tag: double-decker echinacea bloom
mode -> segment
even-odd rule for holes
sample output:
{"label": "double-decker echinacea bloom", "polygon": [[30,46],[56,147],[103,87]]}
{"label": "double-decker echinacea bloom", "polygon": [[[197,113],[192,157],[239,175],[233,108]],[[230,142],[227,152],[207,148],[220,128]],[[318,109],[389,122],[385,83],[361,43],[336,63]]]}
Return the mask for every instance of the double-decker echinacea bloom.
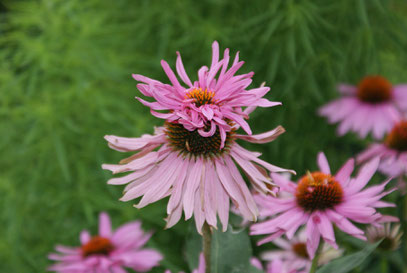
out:
{"label": "double-decker echinacea bloom", "polygon": [[380,199],[394,190],[385,191],[385,187],[389,180],[381,184],[363,189],[377,170],[380,160],[377,157],[363,166],[355,178],[350,178],[354,168],[354,159],[348,160],[335,176],[331,174],[328,162],[324,154],[320,153],[317,158],[320,171],[309,173],[302,177],[298,183],[294,183],[277,174],[272,174],[272,178],[280,187],[281,197],[272,199],[266,196],[262,197],[260,212],[262,216],[272,216],[273,218],[251,226],[251,235],[260,235],[264,234],[269,235],[258,243],[262,244],[271,241],[285,234],[290,241],[300,226],[306,225],[307,245],[308,256],[313,259],[321,237],[330,245],[337,248],[333,227],[333,223],[341,230],[357,238],[366,239],[364,231],[355,226],[350,220],[359,223],[367,223],[374,224],[385,221],[397,221],[397,218],[390,216],[384,216],[377,212],[376,208],[395,206]]}
{"label": "double-decker echinacea bloom", "polygon": [[[167,227],[171,227],[179,221],[184,210],[186,220],[194,215],[197,229],[200,233],[204,222],[216,228],[218,215],[225,231],[228,223],[230,199],[246,219],[254,221],[258,214],[258,209],[248,188],[235,163],[243,170],[256,190],[268,194],[274,194],[273,184],[267,172],[283,172],[288,170],[270,164],[260,159],[260,153],[251,152],[237,144],[236,140],[243,140],[255,143],[266,143],[272,141],[285,131],[280,125],[273,130],[253,136],[247,121],[248,115],[257,107],[269,107],[281,104],[277,102],[272,102],[262,97],[270,90],[266,87],[247,89],[252,81],[253,72],[235,75],[244,62],[239,60],[238,53],[229,69],[229,50],[225,49],[223,59],[219,59],[219,47],[216,41],[212,45],[213,52],[211,67],[204,66],[198,70],[198,80],[192,83],[185,70],[179,53],[177,52],[176,70],[180,79],[184,82],[185,86],[181,84],[167,62],[162,60],[161,64],[171,83],[167,84],[139,75],[132,75],[136,80],[141,82],[137,86],[142,94],[155,100],[151,102],[137,98],[142,103],[151,108],[152,115],[165,120],[164,125],[156,129],[154,135],[144,135],[140,138],[126,138],[109,135],[105,137],[111,148],[124,152],[138,152],[132,156],[122,161],[120,165],[103,164],[103,168],[110,170],[114,173],[132,172],[126,176],[109,180],[109,184],[127,184],[121,201],[127,201],[142,197],[140,201],[135,207],[140,208],[170,195],[167,208]],[[240,127],[249,135],[243,135],[236,132]]]}
{"label": "double-decker echinacea bloom", "polygon": [[152,249],[144,248],[143,247],[151,237],[151,233],[144,233],[141,227],[141,222],[137,221],[130,222],[120,227],[114,231],[112,231],[110,219],[106,213],[99,214],[99,235],[91,236],[87,230],[82,231],[80,237],[81,247],[76,247],[56,246],[56,250],[60,253],[51,253],[48,258],[57,262],[48,269],[60,273],[87,273],[91,272],[100,273],[104,272],[121,273],[127,272],[124,268],[130,268],[138,272],[149,272],[153,267],[158,266],[163,256],[157,251]]}
{"label": "double-decker echinacea bloom", "polygon": [[328,118],[329,123],[340,123],[338,130],[338,135],[343,135],[349,131],[356,132],[361,138],[365,138],[370,131],[375,139],[381,139],[385,133],[389,132],[395,123],[401,120],[402,116],[402,111],[407,111],[407,85],[393,85],[385,78],[381,76],[366,76],[361,80],[357,86],[342,84],[338,85],[338,89],[343,97],[333,101],[324,106],[319,109],[319,114]]}

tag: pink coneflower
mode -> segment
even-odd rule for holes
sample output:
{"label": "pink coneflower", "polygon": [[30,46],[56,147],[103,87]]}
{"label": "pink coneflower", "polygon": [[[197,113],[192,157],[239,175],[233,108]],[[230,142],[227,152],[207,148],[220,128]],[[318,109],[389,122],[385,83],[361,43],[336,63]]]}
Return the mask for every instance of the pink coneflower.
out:
{"label": "pink coneflower", "polygon": [[324,154],[320,153],[318,157],[318,164],[321,171],[305,174],[296,185],[279,174],[272,174],[272,177],[283,193],[280,198],[270,198],[264,197],[261,215],[275,217],[262,223],[251,225],[251,235],[270,234],[258,243],[262,244],[271,241],[285,234],[290,241],[299,227],[306,224],[307,248],[308,255],[312,259],[319,244],[320,236],[330,245],[337,248],[333,227],[333,223],[343,231],[358,238],[365,239],[364,232],[352,224],[349,220],[360,223],[375,223],[381,221],[396,221],[397,217],[383,216],[376,212],[376,208],[393,206],[395,205],[379,200],[392,191],[383,191],[388,181],[362,190],[377,170],[379,162],[378,157],[362,167],[355,179],[350,177],[354,167],[354,159],[348,160],[335,176],[331,175],[329,164]]}
{"label": "pink coneflower", "polygon": [[[200,254],[199,260],[199,264],[197,269],[193,270],[192,273],[205,273],[205,262],[204,255],[202,254]],[[171,271],[170,270],[166,270],[165,273],[171,273]],[[185,273],[183,272],[178,272],[181,273]]]}
{"label": "pink coneflower", "polygon": [[[198,80],[192,84],[185,71],[179,53],[176,65],[177,72],[187,87],[181,86],[173,72],[165,61],[161,62],[164,70],[171,81],[171,85],[159,82],[140,75],[134,75],[134,79],[144,82],[137,87],[144,95],[155,98],[156,102],[148,102],[138,99],[144,104],[150,107],[153,115],[165,119],[164,126],[156,129],[154,135],[144,135],[140,138],[128,138],[112,136],[105,136],[111,148],[124,152],[139,151],[134,155],[121,161],[121,165],[103,165],[104,169],[110,170],[114,173],[131,172],[128,176],[111,179],[108,184],[128,184],[121,200],[126,201],[142,197],[140,201],[135,207],[140,208],[170,195],[167,210],[167,227],[171,227],[178,222],[183,211],[187,220],[194,214],[197,228],[200,233],[205,220],[210,226],[217,227],[217,214],[223,226],[223,230],[227,229],[230,198],[245,218],[254,221],[259,213],[249,190],[236,165],[236,162],[246,174],[256,190],[265,193],[273,194],[273,184],[267,172],[277,172],[288,171],[259,159],[260,153],[248,151],[235,142],[239,139],[255,143],[268,143],[284,132],[282,127],[257,135],[241,135],[235,131],[241,126],[247,133],[251,134],[250,128],[244,119],[248,118],[248,114],[257,106],[267,107],[280,104],[262,98],[270,89],[266,87],[245,90],[251,82],[252,73],[234,75],[243,63],[237,56],[229,70],[229,50],[225,49],[224,58],[219,61],[219,52],[218,43],[214,41],[212,63],[209,69],[205,66],[198,71]],[[159,113],[155,110],[168,110],[168,113]]]}
{"label": "pink coneflower", "polygon": [[379,166],[379,171],[386,175],[393,177],[401,177],[407,174],[407,121],[401,121],[395,125],[389,134],[388,134],[383,143],[376,143],[371,145],[363,152],[357,156],[357,162],[362,163],[370,160],[375,157],[381,157],[381,162]]}
{"label": "pink coneflower", "polygon": [[361,80],[357,86],[342,84],[338,86],[339,91],[343,97],[327,104],[319,110],[320,115],[327,117],[330,123],[335,123],[340,122],[338,129],[339,135],[344,135],[346,132],[351,131],[358,133],[361,138],[365,138],[369,132],[372,132],[373,137],[377,139],[381,139],[385,133],[390,131],[393,125],[402,118],[400,110],[407,110],[407,85],[398,85],[392,86],[388,80],[380,76],[367,76]]}
{"label": "pink coneflower", "polygon": [[[292,269],[290,269],[291,267],[289,263],[281,260],[279,259],[274,259],[274,260],[270,262],[267,266],[265,273],[307,273],[308,271]],[[260,267],[256,266],[257,269],[264,270]]]}
{"label": "pink coneflower", "polygon": [[[309,256],[307,250],[307,235],[305,229],[301,229],[301,231],[295,236],[290,240],[286,240],[282,238],[277,238],[272,241],[273,244],[277,245],[280,249],[268,251],[261,254],[261,259],[268,261],[273,261],[277,259],[284,261],[287,265],[288,269],[293,270],[304,270],[305,272],[309,272],[311,265],[312,261]],[[342,255],[343,250],[338,250],[334,249],[328,244],[324,243],[318,260],[318,264],[321,265],[325,264],[334,259]]]}
{"label": "pink coneflower", "polygon": [[99,217],[99,234],[95,236],[91,237],[88,231],[83,231],[80,235],[81,247],[75,247],[57,246],[56,249],[59,253],[51,253],[48,258],[58,262],[49,268],[50,271],[55,271],[61,273],[87,273],[91,272],[98,273],[110,272],[115,273],[121,273],[128,272],[123,268],[130,268],[138,272],[148,272],[162,260],[162,255],[157,251],[150,249],[142,248],[151,237],[151,233],[144,233],[141,228],[141,223],[138,221],[131,222],[119,227],[116,231],[112,232],[111,223],[109,217],[106,213],[101,213]]}

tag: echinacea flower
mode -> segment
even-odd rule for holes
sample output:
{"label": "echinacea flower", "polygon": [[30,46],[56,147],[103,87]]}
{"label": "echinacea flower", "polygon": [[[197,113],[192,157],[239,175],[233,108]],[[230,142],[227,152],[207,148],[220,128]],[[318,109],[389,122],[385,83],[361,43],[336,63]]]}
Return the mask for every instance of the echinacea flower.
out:
{"label": "echinacea flower", "polygon": [[398,224],[394,225],[392,229],[390,223],[386,223],[386,224],[378,226],[370,226],[367,228],[366,235],[369,242],[374,243],[382,240],[378,247],[378,249],[385,251],[393,251],[399,248],[401,239],[403,232],[400,232],[400,225]]}
{"label": "echinacea flower", "polygon": [[367,76],[360,81],[358,86],[354,86],[346,84],[339,84],[338,89],[343,97],[333,101],[324,106],[319,109],[319,114],[328,118],[329,123],[335,123],[340,122],[338,129],[338,134],[343,135],[349,131],[356,132],[361,138],[365,138],[370,131],[375,139],[381,139],[385,133],[389,132],[394,124],[399,121],[402,117],[401,111],[407,110],[407,85],[392,85],[388,80],[380,76]]}
{"label": "echinacea flower", "polygon": [[313,259],[321,237],[330,245],[337,248],[333,227],[333,223],[343,231],[357,238],[365,239],[364,232],[353,224],[350,220],[359,223],[376,223],[382,221],[397,221],[396,217],[384,216],[377,212],[375,208],[395,206],[380,199],[392,191],[384,191],[386,184],[390,181],[364,189],[367,184],[378,168],[379,159],[376,158],[364,165],[360,170],[356,178],[350,178],[354,168],[354,160],[350,158],[334,177],[331,173],[327,159],[323,153],[319,153],[318,160],[320,171],[309,173],[302,177],[297,184],[292,182],[277,174],[272,174],[272,179],[280,186],[281,198],[264,197],[261,215],[274,217],[263,222],[252,225],[251,230],[252,235],[269,234],[259,242],[261,244],[272,241],[284,234],[291,240],[299,227],[306,224],[307,250],[309,257]]}
{"label": "echinacea flower", "polygon": [[380,157],[381,161],[379,167],[379,171],[386,175],[393,177],[401,177],[407,174],[407,121],[401,121],[395,125],[389,134],[388,134],[383,143],[376,143],[371,145],[364,151],[357,156],[357,163],[363,163],[376,157]]}
{"label": "echinacea flower", "polygon": [[253,266],[263,272],[268,273],[307,273],[308,271],[289,269],[290,267],[289,263],[283,261],[277,258],[272,261],[268,263],[266,271],[264,271],[262,263],[256,258],[251,258],[250,262],[252,266]]}
{"label": "echinacea flower", "polygon": [[[203,254],[201,252],[199,259],[199,263],[198,268],[192,271],[192,273],[205,273],[205,259]],[[165,273],[171,273],[171,271],[170,270],[166,270]],[[181,273],[185,273],[183,272],[178,272]]]}
{"label": "echinacea flower", "polygon": [[106,213],[101,213],[99,217],[99,235],[91,236],[87,230],[81,232],[80,237],[81,247],[76,247],[56,246],[56,250],[60,253],[51,253],[48,258],[57,262],[48,269],[60,273],[103,273],[107,272],[116,273],[123,273],[128,272],[123,268],[130,268],[138,272],[148,272],[154,267],[158,265],[160,260],[162,260],[162,255],[157,251],[152,249],[144,248],[143,247],[151,237],[151,233],[144,233],[141,228],[141,223],[138,221],[131,222],[119,227],[116,231],[112,231],[110,219]]}
{"label": "echinacea flower", "polygon": [[279,259],[275,259],[268,264],[267,267],[266,273],[307,273],[308,271],[292,269],[289,269],[290,265],[286,262],[283,261]]}
{"label": "echinacea flower", "polygon": [[[198,233],[205,222],[216,229],[218,214],[224,230],[227,230],[230,198],[244,217],[252,221],[256,220],[258,210],[251,194],[235,163],[243,170],[256,190],[265,193],[274,194],[273,185],[267,172],[282,172],[287,170],[270,164],[260,159],[260,153],[249,151],[237,144],[236,140],[240,139],[254,143],[266,143],[272,141],[285,131],[280,125],[276,129],[257,135],[251,135],[251,130],[245,119],[257,106],[268,107],[281,104],[262,98],[269,90],[268,86],[246,90],[251,82],[252,72],[240,75],[234,75],[243,63],[237,55],[232,65],[228,70],[229,58],[229,50],[225,50],[223,59],[219,60],[218,42],[214,42],[211,68],[204,66],[198,71],[198,80],[192,83],[185,72],[179,53],[176,65],[178,75],[187,87],[182,86],[169,66],[165,61],[160,62],[171,83],[167,85],[140,75],[133,75],[136,80],[143,82],[137,85],[141,93],[156,100],[152,103],[138,98],[144,105],[150,106],[152,115],[165,119],[164,127],[156,128],[154,135],[144,135],[140,138],[128,138],[113,136],[105,136],[111,148],[124,152],[139,151],[132,156],[121,161],[121,165],[104,164],[102,168],[110,170],[114,173],[132,172],[126,176],[109,180],[109,184],[127,184],[121,201],[127,201],[142,197],[140,201],[135,207],[140,208],[170,195],[167,208],[167,228],[175,225],[181,217],[183,211],[187,220],[194,215]],[[242,135],[235,132],[240,127],[250,135]],[[156,111],[166,109],[166,113]]]}
{"label": "echinacea flower", "polygon": [[[307,235],[305,229],[301,229],[291,240],[286,240],[282,238],[276,238],[271,242],[276,245],[281,249],[267,251],[261,254],[261,259],[269,262],[277,259],[285,262],[290,270],[304,270],[305,272],[309,272],[311,265],[312,261],[309,256],[307,250]],[[319,256],[318,262],[319,266],[325,264],[334,259],[341,256],[343,252],[341,249],[336,249],[332,248],[329,244],[324,243]]]}

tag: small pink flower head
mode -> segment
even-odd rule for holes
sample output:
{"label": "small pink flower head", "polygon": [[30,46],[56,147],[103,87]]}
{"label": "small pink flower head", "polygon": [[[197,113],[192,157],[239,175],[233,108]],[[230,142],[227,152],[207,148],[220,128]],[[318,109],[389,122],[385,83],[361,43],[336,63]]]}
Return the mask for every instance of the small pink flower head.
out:
{"label": "small pink flower head", "polygon": [[[271,142],[285,131],[281,126],[267,132],[253,136],[245,119],[257,106],[266,107],[280,104],[262,98],[269,90],[268,86],[246,90],[251,81],[253,73],[235,75],[236,71],[242,66],[243,62],[239,61],[237,55],[229,70],[229,50],[225,50],[223,59],[219,60],[218,42],[214,42],[211,68],[204,66],[198,71],[198,80],[192,84],[184,69],[179,54],[176,65],[178,75],[187,87],[182,86],[166,62],[162,60],[162,65],[172,84],[166,84],[138,75],[134,75],[135,79],[144,83],[138,84],[138,89],[146,96],[154,98],[156,102],[149,102],[139,99],[144,104],[150,107],[153,115],[165,119],[164,126],[155,129],[155,135],[144,135],[139,138],[128,138],[109,135],[105,137],[111,148],[123,152],[137,152],[132,156],[121,161],[119,165],[105,164],[102,167],[116,173],[131,172],[127,175],[109,180],[109,184],[121,185],[127,184],[121,201],[127,201],[141,198],[140,202],[134,206],[140,208],[169,196],[167,211],[167,229],[177,223],[184,213],[186,220],[194,216],[197,229],[200,233],[204,222],[217,229],[218,216],[225,232],[228,224],[230,201],[236,206],[245,219],[252,221],[257,220],[258,210],[251,193],[237,165],[241,168],[256,191],[274,195],[275,191],[274,184],[269,176],[269,172],[284,172],[289,171],[260,160],[260,153],[250,151],[240,146],[236,141],[245,141],[261,144]],[[249,135],[237,134],[238,127],[243,128]],[[163,113],[157,110],[168,111]]]}
{"label": "small pink flower head", "polygon": [[283,261],[279,259],[276,259],[274,260],[268,264],[267,268],[266,273],[306,273],[309,271],[290,269],[290,265],[286,262]]}
{"label": "small pink flower head", "polygon": [[128,223],[120,227],[116,231],[112,231],[110,219],[106,213],[101,213],[99,217],[99,234],[92,237],[86,230],[81,233],[80,237],[81,247],[73,247],[57,246],[56,249],[59,253],[51,253],[48,258],[57,262],[48,269],[59,273],[84,273],[93,272],[97,273],[110,272],[118,272],[122,273],[126,272],[124,268],[130,268],[138,272],[148,272],[162,260],[162,255],[157,251],[150,249],[142,248],[151,237],[151,233],[144,233],[141,228],[141,223],[137,221]]}
{"label": "small pink flower head", "polygon": [[[252,81],[253,72],[236,76],[237,72],[245,62],[239,60],[239,53],[234,59],[232,66],[228,69],[230,58],[228,48],[224,52],[223,59],[219,59],[219,44],[215,41],[212,46],[213,51],[211,67],[203,66],[198,70],[198,80],[194,82],[191,81],[184,68],[179,52],[177,52],[176,70],[185,87],[181,84],[167,62],[162,59],[161,64],[171,83],[165,84],[141,75],[133,75],[134,79],[143,83],[137,84],[138,88],[143,95],[153,98],[156,102],[149,102],[137,97],[140,102],[151,108],[151,113],[158,118],[162,118],[169,122],[181,125],[188,131],[196,131],[203,137],[210,137],[216,134],[220,134],[220,149],[224,147],[227,137],[227,133],[232,131],[240,125],[247,134],[253,134],[246,120],[249,113],[257,107],[268,107],[280,105],[280,102],[272,102],[262,97],[271,89],[265,86],[247,90]],[[249,107],[243,111],[242,107]],[[162,110],[168,112],[156,112]]]}
{"label": "small pink flower head", "polygon": [[378,168],[379,159],[375,158],[363,166],[355,178],[350,178],[354,168],[354,160],[350,158],[334,177],[331,173],[328,162],[324,154],[320,153],[318,157],[318,164],[321,171],[305,174],[297,184],[292,182],[277,174],[272,174],[272,178],[280,187],[282,193],[280,198],[274,198],[258,195],[258,202],[261,207],[260,215],[275,217],[271,219],[251,226],[251,235],[269,234],[269,236],[259,242],[261,244],[272,241],[285,233],[290,241],[299,227],[305,224],[307,237],[307,249],[309,257],[313,258],[321,237],[333,247],[337,248],[333,227],[333,223],[343,231],[357,238],[365,239],[364,232],[353,224],[349,220],[359,223],[370,223],[375,224],[381,221],[398,221],[397,217],[383,216],[375,210],[381,207],[391,207],[395,205],[379,200],[384,196],[393,191],[383,191],[389,181],[364,189]]}
{"label": "small pink flower head", "polygon": [[[266,261],[273,261],[277,259],[283,261],[287,264],[287,269],[292,270],[302,270],[306,272],[309,272],[311,265],[311,260],[308,254],[307,249],[307,235],[305,229],[301,229],[291,240],[286,240],[282,238],[276,238],[271,242],[280,248],[279,249],[267,251],[261,254],[261,258]],[[320,255],[318,261],[319,265],[323,265],[336,258],[342,255],[343,250],[337,249],[339,250],[334,249],[329,245],[324,242],[323,248],[321,250]]]}
{"label": "small pink flower head", "polygon": [[[205,261],[204,256],[201,252],[199,259],[199,264],[198,269],[193,270],[192,273],[205,273]],[[171,271],[170,270],[166,270],[165,273],[171,273]],[[178,272],[181,273],[185,273],[183,272]]]}
{"label": "small pink flower head", "polygon": [[327,117],[330,123],[335,123],[340,122],[338,129],[339,135],[343,135],[349,131],[357,132],[361,138],[365,138],[370,131],[375,139],[381,139],[385,133],[389,132],[394,124],[403,118],[400,111],[407,111],[407,85],[398,85],[392,86],[388,80],[380,76],[367,76],[361,80],[357,86],[353,86],[345,84],[340,84],[338,88],[343,97],[328,104],[319,109],[320,115]]}
{"label": "small pink flower head", "polygon": [[397,177],[401,178],[407,174],[407,121],[401,121],[395,125],[385,139],[383,143],[376,143],[371,145],[364,151],[357,156],[357,163],[363,163],[376,157],[380,157],[381,161],[379,167],[379,171],[386,175],[393,177]]}

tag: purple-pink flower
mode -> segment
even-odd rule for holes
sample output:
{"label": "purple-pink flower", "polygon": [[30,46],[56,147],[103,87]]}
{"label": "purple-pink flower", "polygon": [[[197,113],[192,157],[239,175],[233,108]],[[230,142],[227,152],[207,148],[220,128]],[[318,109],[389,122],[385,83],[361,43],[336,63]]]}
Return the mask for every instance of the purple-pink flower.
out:
{"label": "purple-pink flower", "polygon": [[380,157],[381,161],[379,167],[379,171],[386,175],[393,177],[399,177],[407,175],[407,121],[401,121],[394,126],[391,131],[384,140],[383,143],[376,143],[371,145],[364,151],[357,156],[357,163],[363,163],[376,157]]}
{"label": "purple-pink flower", "polygon": [[324,106],[319,109],[319,114],[328,118],[329,123],[340,123],[338,130],[338,135],[343,135],[349,131],[356,132],[361,138],[365,138],[370,131],[375,139],[381,139],[385,133],[389,132],[394,124],[402,119],[401,111],[407,110],[407,85],[392,85],[388,80],[380,76],[367,76],[360,81],[358,86],[354,86],[346,84],[339,84],[338,89],[343,97],[333,101]]}
{"label": "purple-pink flower", "polygon": [[[267,265],[265,273],[307,273],[308,271],[301,270],[291,269],[292,268],[289,263],[290,262],[279,260],[281,259],[275,259],[269,263]],[[261,263],[258,259],[254,258],[251,259],[251,264],[258,269],[262,271],[263,271],[263,268]]]}
{"label": "purple-pink flower", "polygon": [[[267,251],[261,254],[262,261],[263,260],[271,262],[275,260],[279,260],[283,261],[286,265],[287,270],[296,270],[300,271],[309,272],[311,265],[311,260],[308,254],[307,249],[307,235],[305,229],[301,229],[291,240],[286,240],[282,238],[276,238],[271,242],[280,248]],[[342,255],[343,250],[339,249],[338,250],[334,249],[328,244],[324,243],[320,253],[319,252],[318,264],[321,265],[325,264],[334,259]]]}
{"label": "purple-pink flower", "polygon": [[[268,107],[281,104],[262,98],[269,90],[268,86],[248,90],[253,72],[236,76],[237,71],[243,64],[237,55],[229,69],[229,49],[225,50],[223,58],[219,60],[219,50],[218,43],[214,41],[212,63],[210,67],[203,66],[198,72],[198,80],[192,83],[185,71],[179,53],[176,65],[177,73],[186,86],[181,85],[174,73],[165,61],[160,62],[171,83],[167,84],[139,75],[134,75],[135,79],[141,82],[137,85],[142,94],[155,100],[150,102],[137,98],[145,105],[151,108],[152,115],[165,119],[164,126],[156,128],[154,135],[144,135],[140,138],[126,138],[109,135],[105,137],[111,148],[124,152],[138,152],[132,156],[121,161],[119,165],[104,164],[103,168],[116,173],[131,172],[125,176],[109,180],[109,184],[127,184],[121,201],[127,201],[143,197],[135,207],[140,208],[169,196],[167,208],[167,228],[175,225],[181,217],[183,211],[187,220],[194,215],[197,229],[200,233],[204,222],[216,228],[218,215],[225,231],[228,224],[230,199],[235,204],[246,219],[253,221],[257,218],[258,210],[251,193],[236,164],[240,166],[256,190],[265,193],[274,194],[272,182],[267,172],[282,172],[287,170],[270,164],[260,159],[260,153],[249,151],[237,144],[236,140],[243,140],[255,143],[266,143],[272,141],[285,131],[280,125],[273,130],[253,136],[249,126],[245,119],[257,106]],[[240,127],[250,135],[238,134],[236,130]],[[163,110],[167,112],[156,112]]]}
{"label": "purple-pink flower", "polygon": [[377,157],[363,166],[355,178],[350,178],[354,168],[354,159],[349,159],[334,177],[331,173],[330,167],[324,154],[320,153],[317,158],[320,171],[309,173],[302,177],[297,184],[292,182],[277,174],[272,174],[272,178],[280,187],[282,193],[280,198],[275,198],[259,195],[262,216],[272,216],[274,217],[261,223],[252,225],[251,230],[252,235],[268,234],[269,235],[258,243],[262,244],[271,241],[285,234],[290,241],[300,226],[306,225],[308,255],[312,259],[319,244],[321,236],[330,245],[337,248],[333,227],[333,223],[341,230],[357,238],[365,239],[364,231],[355,226],[351,221],[359,223],[375,223],[385,221],[398,221],[395,217],[382,215],[376,211],[377,208],[394,206],[394,204],[382,201],[381,198],[394,190],[385,191],[385,186],[390,181],[364,189],[367,184],[378,168],[379,162]]}
{"label": "purple-pink flower", "polygon": [[142,229],[139,221],[130,222],[120,227],[113,232],[109,216],[105,213],[101,213],[99,217],[99,234],[95,236],[91,236],[88,231],[84,230],[80,235],[80,247],[55,246],[58,253],[53,253],[49,255],[49,259],[58,262],[50,267],[49,270],[61,273],[90,273],[88,272],[101,273],[109,272],[116,273],[123,273],[128,272],[123,268],[130,268],[138,272],[148,272],[154,267],[159,265],[159,263],[162,259],[162,255],[157,251],[152,249],[144,248],[143,247],[151,237],[151,233],[144,233]]}

